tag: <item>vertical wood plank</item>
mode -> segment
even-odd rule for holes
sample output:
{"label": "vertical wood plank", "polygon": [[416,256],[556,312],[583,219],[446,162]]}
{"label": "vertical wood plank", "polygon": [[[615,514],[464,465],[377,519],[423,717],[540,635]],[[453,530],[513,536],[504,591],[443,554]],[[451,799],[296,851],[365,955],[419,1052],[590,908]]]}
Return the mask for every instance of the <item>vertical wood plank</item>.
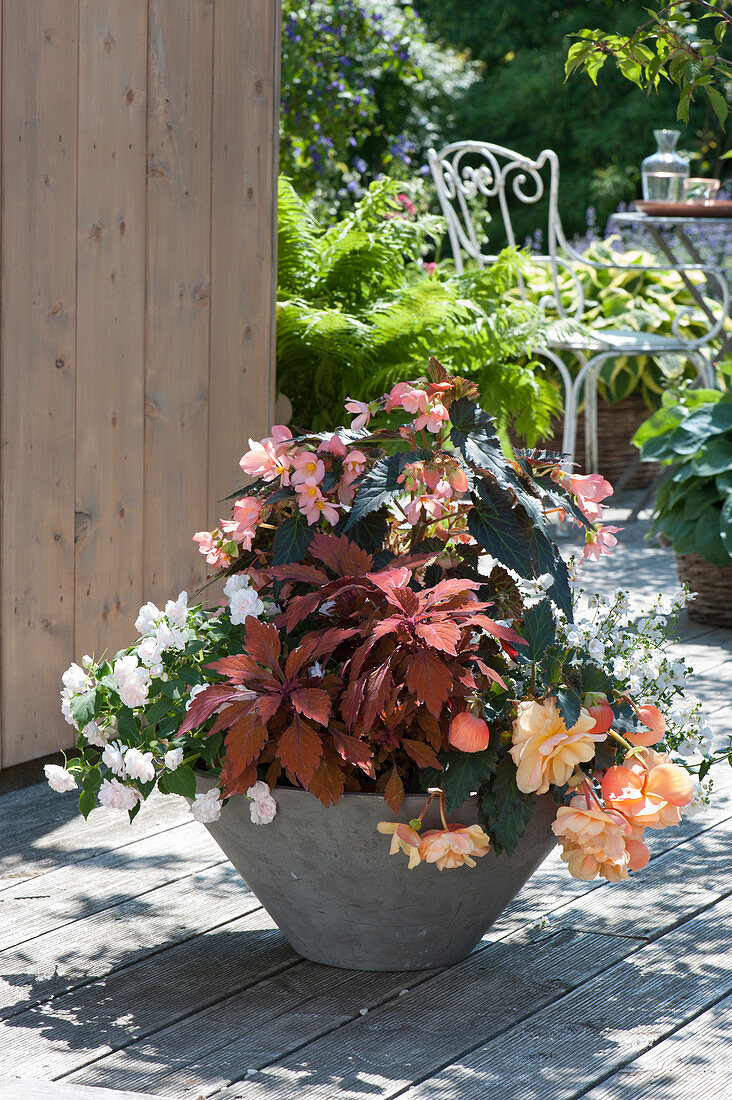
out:
{"label": "vertical wood plank", "polygon": [[134,620],[142,599],[145,301],[145,233],[147,0],[79,0],[78,280],[77,297],[76,615],[75,653],[113,651],[132,639]]}
{"label": "vertical wood plank", "polygon": [[278,115],[279,0],[216,0],[214,32],[214,77],[212,173],[211,343],[209,448],[209,520],[213,525],[229,508],[218,502],[236,486],[237,462],[251,436],[259,436],[270,426],[273,394],[276,167]]}
{"label": "vertical wood plank", "polygon": [[73,644],[75,285],[77,34],[77,0],[6,0],[2,16],[3,70],[2,93],[2,385],[0,430],[2,522],[2,591],[0,676],[2,683],[2,766],[10,765],[57,750],[70,742],[71,729],[61,720],[58,704],[59,677],[69,662]]}
{"label": "vertical wood plank", "polygon": [[191,537],[207,523],[208,378],[210,285],[210,185],[213,0],[150,0],[148,83],[147,280],[145,448],[144,598],[161,601],[186,588],[190,593],[205,577],[205,563]]}

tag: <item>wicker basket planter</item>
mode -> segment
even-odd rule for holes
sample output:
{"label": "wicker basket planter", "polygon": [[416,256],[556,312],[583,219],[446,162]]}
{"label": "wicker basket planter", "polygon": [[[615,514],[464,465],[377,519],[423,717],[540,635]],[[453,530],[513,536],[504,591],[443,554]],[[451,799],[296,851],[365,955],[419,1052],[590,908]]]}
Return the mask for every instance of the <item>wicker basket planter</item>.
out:
{"label": "wicker basket planter", "polygon": [[687,612],[691,619],[714,627],[732,628],[732,565],[715,565],[696,553],[675,555],[676,565],[679,580],[688,584],[691,591],[697,593],[696,598],[687,602]]}
{"label": "wicker basket planter", "polygon": [[[650,411],[639,393],[635,392],[617,404],[610,405],[598,398],[598,440],[599,472],[614,485],[637,456],[639,451],[630,443],[633,436],[642,423],[649,417]],[[658,463],[641,463],[623,488],[632,490],[646,488],[655,480],[661,468]],[[575,456],[577,472],[584,473],[585,437],[584,414],[578,416]],[[549,449],[562,450],[562,431],[557,431],[544,445]]]}

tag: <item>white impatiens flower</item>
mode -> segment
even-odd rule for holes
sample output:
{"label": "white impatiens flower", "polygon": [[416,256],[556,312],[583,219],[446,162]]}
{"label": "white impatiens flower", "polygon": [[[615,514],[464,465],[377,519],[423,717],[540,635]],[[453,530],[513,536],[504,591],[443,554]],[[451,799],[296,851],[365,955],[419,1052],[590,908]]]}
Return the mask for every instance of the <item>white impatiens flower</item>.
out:
{"label": "white impatiens flower", "polygon": [[152,632],[163,614],[159,608],[152,602],[148,602],[141,607],[135,622],[135,628],[140,636],[144,636]]}
{"label": "white impatiens flower", "polygon": [[147,667],[155,666],[159,664],[161,655],[163,651],[163,643],[154,635],[147,635],[140,643],[137,647],[137,653],[140,661]]}
{"label": "white impatiens flower", "polygon": [[184,752],[182,748],[177,748],[167,751],[164,757],[164,764],[167,769],[174,772],[182,764]]}
{"label": "white impatiens flower", "polygon": [[186,626],[188,614],[187,591],[181,591],[175,601],[171,600],[167,601],[165,608],[165,614],[169,622],[180,629],[182,629]]}
{"label": "white impatiens flower", "polygon": [[251,801],[250,814],[252,822],[258,825],[270,823],[276,814],[277,806],[267,783],[259,780],[247,790],[246,795]]}
{"label": "white impatiens flower", "polygon": [[229,599],[237,590],[250,587],[250,579],[249,574],[241,573],[239,574],[234,574],[228,577],[224,585],[223,591],[225,596]]}
{"label": "white impatiens flower", "polygon": [[63,689],[61,692],[61,712],[66,722],[78,730],[78,724],[72,715],[70,707],[71,703],[71,692],[67,689]]}
{"label": "white impatiens flower", "polygon": [[125,772],[124,763],[124,755],[128,748],[118,741],[107,744],[102,755],[102,762],[116,775],[120,777],[124,776]]}
{"label": "white impatiens flower", "polygon": [[160,648],[161,653],[168,649],[182,650],[185,646],[186,642],[186,637],[184,632],[176,626],[163,623],[157,627],[154,637]]}
{"label": "white impatiens flower", "polygon": [[124,705],[133,708],[142,706],[147,702],[150,679],[149,670],[138,664],[138,658],[134,653],[117,659],[113,667],[113,675],[118,685],[118,691],[120,698]]}
{"label": "white impatiens flower", "polygon": [[76,663],[72,663],[70,667],[62,674],[62,681],[66,689],[73,694],[79,694],[84,693],[92,687],[93,683],[92,679],[84,669]]}
{"label": "white impatiens flower", "polygon": [[141,798],[138,791],[121,783],[117,778],[103,780],[97,797],[101,805],[114,809],[127,810],[133,809]]}
{"label": "white impatiens flower", "polygon": [[244,623],[248,616],[259,617],[264,610],[264,605],[253,588],[239,588],[229,597],[229,602],[231,622],[236,625]]}
{"label": "white impatiens flower", "polygon": [[80,731],[86,738],[88,744],[102,749],[106,747],[108,743],[108,738],[112,731],[110,728],[100,728],[96,721],[91,721]]}
{"label": "white impatiens flower", "polygon": [[124,772],[129,778],[136,779],[144,783],[151,781],[155,776],[155,770],[152,761],[152,752],[144,753],[134,747],[127,749],[124,755]]}
{"label": "white impatiens flower", "polygon": [[223,806],[220,795],[219,789],[215,787],[203,794],[196,795],[195,799],[191,806],[191,813],[195,820],[201,823],[207,823],[215,821],[220,818]]}
{"label": "white impatiens flower", "polygon": [[61,793],[72,790],[77,788],[77,783],[73,775],[66,769],[58,765],[50,764],[44,765],[44,773],[51,789],[56,792]]}

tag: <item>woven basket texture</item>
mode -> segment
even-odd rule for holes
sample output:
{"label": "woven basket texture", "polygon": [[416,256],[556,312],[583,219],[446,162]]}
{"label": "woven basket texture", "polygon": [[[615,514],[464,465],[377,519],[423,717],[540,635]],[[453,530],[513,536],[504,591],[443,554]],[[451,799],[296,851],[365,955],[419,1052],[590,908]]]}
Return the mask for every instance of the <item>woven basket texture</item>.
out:
{"label": "woven basket texture", "polygon": [[[599,471],[614,486],[637,456],[638,450],[630,442],[637,429],[651,414],[641,395],[635,391],[629,397],[614,405],[610,405],[598,398],[598,437]],[[628,489],[643,489],[653,483],[662,468],[656,463],[641,463],[623,488]],[[584,413],[579,414],[577,428],[577,442],[575,450],[577,472],[584,473],[585,436],[584,425]],[[562,436],[561,427],[542,445],[549,449],[561,450]]]}
{"label": "woven basket texture", "polygon": [[675,554],[676,566],[679,580],[688,584],[691,591],[697,593],[696,598],[687,602],[686,609],[690,619],[713,626],[727,628],[732,628],[732,565],[719,565],[711,563],[699,554]]}

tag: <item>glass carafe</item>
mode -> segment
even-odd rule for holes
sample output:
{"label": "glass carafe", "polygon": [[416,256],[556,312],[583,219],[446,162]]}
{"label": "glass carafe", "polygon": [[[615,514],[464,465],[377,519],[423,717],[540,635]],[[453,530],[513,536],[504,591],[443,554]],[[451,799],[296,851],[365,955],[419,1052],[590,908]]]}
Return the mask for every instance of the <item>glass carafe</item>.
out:
{"label": "glass carafe", "polygon": [[689,163],[674,150],[680,135],[679,130],[662,129],[653,131],[658,146],[656,152],[644,159],[641,168],[643,200],[657,202],[683,202],[683,180],[689,176]]}

